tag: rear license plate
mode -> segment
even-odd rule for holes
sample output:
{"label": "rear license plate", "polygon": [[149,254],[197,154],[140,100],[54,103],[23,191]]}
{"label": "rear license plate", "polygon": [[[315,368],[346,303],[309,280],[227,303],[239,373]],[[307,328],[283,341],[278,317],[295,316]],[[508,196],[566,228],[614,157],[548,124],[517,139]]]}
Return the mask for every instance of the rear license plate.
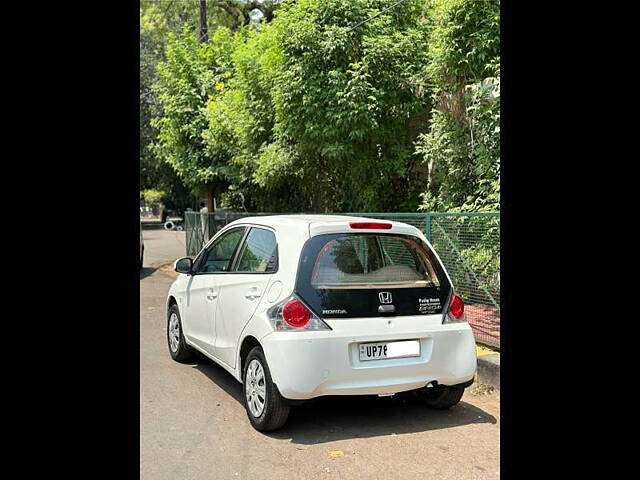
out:
{"label": "rear license plate", "polygon": [[379,343],[368,343],[359,345],[359,355],[360,361],[365,361],[381,359],[409,357],[420,356],[420,344],[418,340],[410,340],[408,341],[385,342]]}

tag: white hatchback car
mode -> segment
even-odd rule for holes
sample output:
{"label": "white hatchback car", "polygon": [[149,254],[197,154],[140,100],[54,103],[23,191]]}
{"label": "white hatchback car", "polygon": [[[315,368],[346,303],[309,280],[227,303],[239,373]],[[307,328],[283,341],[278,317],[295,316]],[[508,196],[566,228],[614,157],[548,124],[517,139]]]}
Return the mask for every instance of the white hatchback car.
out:
{"label": "white hatchback car", "polygon": [[178,362],[190,360],[195,349],[222,366],[244,385],[244,402],[252,426],[261,431],[278,429],[285,423],[292,405],[322,395],[386,395],[413,390],[431,407],[448,408],[458,403],[466,387],[472,384],[476,369],[476,350],[472,331],[465,319],[463,302],[454,292],[450,278],[423,233],[408,224],[356,217],[321,215],[287,215],[244,218],[231,223],[215,235],[195,258],[181,258],[173,266],[180,275],[171,286],[167,300],[167,337],[171,357]]}

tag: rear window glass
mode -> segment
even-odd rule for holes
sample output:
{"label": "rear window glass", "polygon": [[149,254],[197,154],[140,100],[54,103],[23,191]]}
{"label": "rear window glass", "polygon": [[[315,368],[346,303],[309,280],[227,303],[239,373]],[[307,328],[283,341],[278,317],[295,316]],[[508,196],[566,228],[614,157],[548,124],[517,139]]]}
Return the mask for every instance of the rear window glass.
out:
{"label": "rear window glass", "polygon": [[430,259],[421,244],[412,239],[385,235],[361,235],[346,236],[328,241],[319,252],[314,265],[311,278],[311,287],[319,289],[386,288],[384,289],[427,287],[439,286],[440,282]]}
{"label": "rear window glass", "polygon": [[415,235],[383,233],[336,233],[315,236],[308,240],[301,253],[295,291],[315,313],[325,318],[360,318],[384,315],[426,315],[441,314],[451,290],[451,286],[442,266],[428,244]]}

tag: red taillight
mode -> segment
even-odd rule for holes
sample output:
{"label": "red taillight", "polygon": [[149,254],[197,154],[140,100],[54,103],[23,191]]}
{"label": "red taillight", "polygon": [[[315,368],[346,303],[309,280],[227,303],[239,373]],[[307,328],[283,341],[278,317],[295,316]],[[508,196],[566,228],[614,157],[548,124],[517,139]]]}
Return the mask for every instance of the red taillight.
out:
{"label": "red taillight", "polygon": [[392,225],[388,223],[365,222],[350,222],[349,224],[350,228],[355,229],[391,229]]}
{"label": "red taillight", "polygon": [[303,328],[308,325],[311,319],[311,313],[298,299],[294,298],[286,303],[282,310],[282,317],[284,321],[292,327],[297,328]]}
{"label": "red taillight", "polygon": [[464,304],[461,298],[454,293],[449,307],[449,311],[454,318],[459,319],[463,316],[464,312]]}

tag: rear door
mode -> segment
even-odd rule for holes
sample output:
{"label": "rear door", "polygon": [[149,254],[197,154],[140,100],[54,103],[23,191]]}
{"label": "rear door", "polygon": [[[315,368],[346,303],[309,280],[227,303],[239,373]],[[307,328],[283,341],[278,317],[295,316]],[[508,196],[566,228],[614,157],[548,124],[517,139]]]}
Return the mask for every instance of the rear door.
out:
{"label": "rear door", "polygon": [[273,274],[277,271],[278,255],[275,233],[270,229],[258,227],[251,227],[242,244],[234,264],[230,272],[224,275],[218,276],[219,296],[218,310],[216,318],[216,337],[214,355],[229,366],[235,368],[236,359],[235,354],[238,340],[243,329],[255,311],[262,297]]}
{"label": "rear door", "polygon": [[296,285],[296,290],[306,303],[322,318],[329,319],[392,316],[431,316],[434,320],[441,317],[451,292],[451,285],[441,265],[428,245],[417,236],[393,233],[358,233],[326,234],[314,236],[305,244],[301,257]]}

